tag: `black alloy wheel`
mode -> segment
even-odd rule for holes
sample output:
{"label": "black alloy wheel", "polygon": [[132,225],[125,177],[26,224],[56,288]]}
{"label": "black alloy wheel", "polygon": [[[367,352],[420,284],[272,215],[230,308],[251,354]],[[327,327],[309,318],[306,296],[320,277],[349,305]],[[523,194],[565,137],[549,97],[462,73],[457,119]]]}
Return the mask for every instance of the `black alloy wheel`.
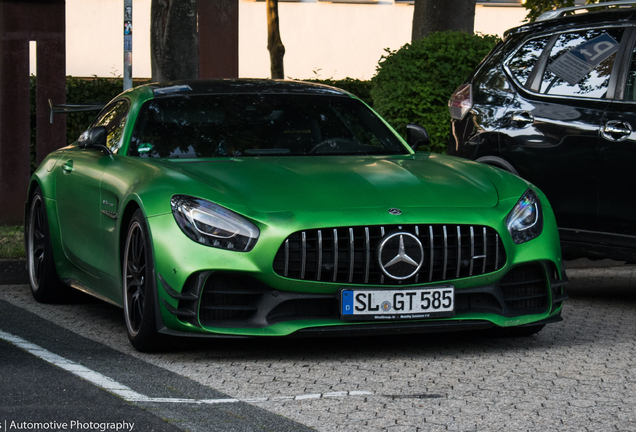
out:
{"label": "black alloy wheel", "polygon": [[28,239],[29,257],[28,269],[31,286],[35,292],[39,289],[42,278],[43,263],[45,256],[45,220],[45,208],[41,196],[37,193],[33,199],[31,205],[30,212],[29,235]]}
{"label": "black alloy wheel", "polygon": [[139,351],[153,351],[158,348],[161,336],[157,331],[155,320],[155,294],[156,286],[154,282],[154,269],[151,246],[147,227],[142,212],[138,209],[133,216],[129,225],[126,240],[122,265],[123,306],[128,336],[133,346]]}
{"label": "black alloy wheel", "polygon": [[65,298],[69,290],[59,279],[57,275],[52,249],[45,201],[41,190],[38,186],[33,195],[29,207],[28,222],[25,227],[26,233],[26,245],[27,267],[32,295],[38,302],[47,303],[59,302]]}

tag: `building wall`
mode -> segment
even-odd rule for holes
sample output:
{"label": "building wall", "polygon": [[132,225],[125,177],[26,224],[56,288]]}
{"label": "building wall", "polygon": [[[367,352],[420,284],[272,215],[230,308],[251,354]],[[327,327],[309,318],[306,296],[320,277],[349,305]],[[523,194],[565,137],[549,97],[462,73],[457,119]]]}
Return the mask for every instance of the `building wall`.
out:
{"label": "building wall", "polygon": [[[293,2],[279,1],[281,36],[286,49],[285,60],[285,76],[302,79],[318,77],[339,79],[346,77],[369,79],[375,74],[375,69],[386,47],[394,51],[410,41],[413,6],[408,4],[396,4],[395,0],[381,0],[374,4],[333,3],[320,0],[302,0]],[[66,0],[67,30],[67,74],[75,76],[119,76],[123,74],[123,0]],[[241,77],[269,77],[269,56],[267,45],[265,1],[239,0],[239,73]],[[133,0],[133,77],[150,77],[150,0]],[[520,6],[487,6],[477,5],[475,20],[475,32],[502,35],[506,29],[519,25],[526,15],[526,10]],[[32,72],[36,74],[35,61],[32,56]]]}

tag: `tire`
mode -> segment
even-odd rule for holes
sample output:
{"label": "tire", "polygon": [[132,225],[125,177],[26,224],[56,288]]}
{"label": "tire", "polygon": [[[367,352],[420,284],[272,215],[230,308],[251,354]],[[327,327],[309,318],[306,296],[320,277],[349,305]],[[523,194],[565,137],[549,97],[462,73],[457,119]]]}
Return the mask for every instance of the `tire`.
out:
{"label": "tire", "polygon": [[519,173],[517,171],[510,163],[503,159],[499,157],[495,156],[482,156],[484,157],[477,158],[476,161],[492,166],[496,167],[520,177]]}
{"label": "tire", "polygon": [[39,186],[35,191],[29,204],[29,212],[25,231],[27,266],[28,273],[32,294],[36,301],[43,303],[57,303],[67,298],[70,289],[59,280],[55,266],[55,261],[53,255],[48,220],[44,197]]}
{"label": "tire", "polygon": [[149,233],[142,211],[137,209],[130,221],[126,238],[122,263],[122,272],[123,306],[128,336],[131,343],[135,349],[141,352],[149,352],[156,351],[161,348],[163,337],[158,333],[155,318],[155,307],[156,285],[154,274],[154,264]]}

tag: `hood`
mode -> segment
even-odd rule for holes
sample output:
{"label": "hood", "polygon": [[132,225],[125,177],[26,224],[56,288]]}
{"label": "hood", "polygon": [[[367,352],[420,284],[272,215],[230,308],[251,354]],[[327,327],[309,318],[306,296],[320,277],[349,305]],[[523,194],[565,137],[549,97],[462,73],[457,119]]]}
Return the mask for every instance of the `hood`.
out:
{"label": "hood", "polygon": [[418,154],[390,157],[338,157],[334,156],[298,157],[268,157],[216,160],[186,161],[172,160],[166,161],[166,165],[197,182],[203,183],[211,189],[210,196],[198,196],[225,206],[236,204],[256,212],[273,212],[376,208],[441,208],[448,207],[476,208],[495,207],[498,202],[497,190],[487,176],[473,163],[456,158],[432,154]]}

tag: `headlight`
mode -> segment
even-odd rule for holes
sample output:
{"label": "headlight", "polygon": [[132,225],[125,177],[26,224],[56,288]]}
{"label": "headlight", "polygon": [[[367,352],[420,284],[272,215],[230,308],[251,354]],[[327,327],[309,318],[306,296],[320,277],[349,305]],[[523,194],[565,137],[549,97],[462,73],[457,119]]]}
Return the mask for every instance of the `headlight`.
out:
{"label": "headlight", "polygon": [[252,223],[232,211],[208,201],[184,195],[174,195],[171,200],[172,211],[176,221],[183,232],[191,239],[202,244],[223,249],[247,252],[253,248],[259,236],[259,229]]}
{"label": "headlight", "polygon": [[539,200],[535,193],[529,188],[517,203],[508,216],[506,222],[507,227],[514,242],[517,244],[525,243],[539,236],[542,231],[543,225],[543,217]]}

